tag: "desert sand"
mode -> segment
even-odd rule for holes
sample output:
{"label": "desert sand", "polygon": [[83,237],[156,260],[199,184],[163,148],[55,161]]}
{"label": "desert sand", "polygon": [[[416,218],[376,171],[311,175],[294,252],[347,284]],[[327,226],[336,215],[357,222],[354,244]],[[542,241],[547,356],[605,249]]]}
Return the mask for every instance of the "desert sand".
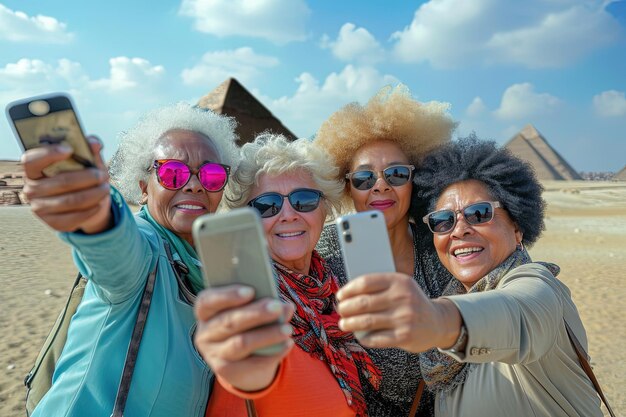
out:
{"label": "desert sand", "polygon": [[[530,251],[534,259],[555,262],[563,268],[559,278],[569,286],[588,333],[589,351],[596,374],[608,397],[618,415],[626,415],[626,348],[626,326],[622,320],[626,307],[626,182],[554,182],[546,183],[545,199],[549,202],[545,234]],[[24,405],[25,390],[22,381],[32,365],[38,351],[63,304],[76,273],[69,248],[33,216],[27,206],[17,207],[0,207],[0,357],[0,417],[25,416]]]}

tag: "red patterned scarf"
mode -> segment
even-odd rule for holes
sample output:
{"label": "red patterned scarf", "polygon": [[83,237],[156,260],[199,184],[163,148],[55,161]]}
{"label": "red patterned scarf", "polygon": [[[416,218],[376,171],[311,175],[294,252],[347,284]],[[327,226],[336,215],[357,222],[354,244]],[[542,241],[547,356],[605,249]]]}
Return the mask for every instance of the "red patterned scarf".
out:
{"label": "red patterned scarf", "polygon": [[297,309],[291,321],[294,330],[293,339],[298,346],[316,358],[324,360],[328,365],[344,394],[347,402],[356,411],[357,417],[367,417],[367,409],[359,376],[359,371],[374,388],[378,389],[381,378],[380,372],[373,363],[367,353],[351,333],[340,330],[338,326],[339,316],[335,309],[336,303],[335,294],[338,289],[337,279],[324,261],[315,250],[312,255],[309,275],[297,273],[276,262],[274,264],[278,273],[279,289],[281,297],[294,303]]}

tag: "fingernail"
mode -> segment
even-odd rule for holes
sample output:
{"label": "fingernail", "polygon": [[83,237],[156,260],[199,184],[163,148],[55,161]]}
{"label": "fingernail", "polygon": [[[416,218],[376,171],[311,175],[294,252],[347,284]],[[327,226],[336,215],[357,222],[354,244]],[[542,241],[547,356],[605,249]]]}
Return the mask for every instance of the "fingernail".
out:
{"label": "fingernail", "polygon": [[245,298],[249,298],[253,296],[254,292],[254,291],[252,288],[248,287],[240,287],[237,292],[240,297]]}
{"label": "fingernail", "polygon": [[285,324],[280,327],[280,329],[281,333],[285,335],[292,335],[293,331],[292,326],[288,324]]}
{"label": "fingernail", "polygon": [[71,147],[65,144],[62,144],[57,146],[57,151],[63,153],[70,153],[74,150]]}
{"label": "fingernail", "polygon": [[104,145],[104,144],[100,138],[96,136],[92,135],[91,134],[88,138],[89,142],[94,143],[100,144],[102,148]]}
{"label": "fingernail", "polygon": [[278,313],[282,311],[282,305],[279,301],[275,300],[271,300],[266,306],[266,310],[271,313]]}

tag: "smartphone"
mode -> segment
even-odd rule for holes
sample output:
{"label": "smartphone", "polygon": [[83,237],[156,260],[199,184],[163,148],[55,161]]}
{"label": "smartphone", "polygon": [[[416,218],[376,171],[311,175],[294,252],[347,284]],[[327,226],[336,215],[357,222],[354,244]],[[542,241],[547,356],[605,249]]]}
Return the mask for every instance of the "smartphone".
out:
{"label": "smartphone", "polygon": [[56,93],[47,95],[28,98],[9,103],[6,108],[6,113],[14,133],[23,151],[37,147],[55,144],[66,144],[73,149],[72,158],[58,162],[44,169],[43,173],[47,176],[52,176],[64,171],[74,171],[95,166],[94,156],[86,139],[70,97],[62,93]]}
{"label": "smartphone", "polygon": [[383,212],[376,210],[368,211],[345,215],[336,219],[340,246],[348,279],[353,279],[361,275],[372,273],[378,273],[395,272],[395,266]]}
{"label": "smartphone", "polygon": [[[347,277],[350,280],[369,273],[379,273],[396,272],[387,230],[383,212],[376,210],[344,215],[335,220],[338,231],[339,241]],[[366,335],[368,331],[357,331],[353,333],[357,339]]]}
{"label": "smartphone", "polygon": [[[204,215],[195,220],[192,227],[192,233],[196,249],[203,265],[202,269],[206,287],[216,287],[233,284],[242,284],[255,288],[256,299],[267,297],[278,299],[277,284],[267,246],[267,242],[261,224],[261,219],[257,211],[247,207],[232,210],[228,212]],[[278,352],[283,348],[282,344],[277,344],[254,352],[259,355],[270,355]]]}

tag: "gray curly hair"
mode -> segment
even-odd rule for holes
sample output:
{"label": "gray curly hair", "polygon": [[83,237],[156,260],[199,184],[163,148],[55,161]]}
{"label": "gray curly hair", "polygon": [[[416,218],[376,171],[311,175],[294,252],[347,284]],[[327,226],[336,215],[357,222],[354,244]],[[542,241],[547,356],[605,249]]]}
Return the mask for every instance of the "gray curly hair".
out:
{"label": "gray curly hair", "polygon": [[126,200],[135,204],[139,204],[141,199],[141,192],[138,182],[143,181],[148,182],[149,174],[147,170],[155,159],[154,155],[159,139],[169,130],[180,129],[199,133],[210,139],[217,149],[222,164],[230,165],[232,170],[236,170],[239,160],[238,149],[236,143],[237,137],[235,133],[236,122],[232,118],[216,114],[212,111],[200,108],[186,103],[181,102],[176,104],[156,109],[145,114],[136,125],[119,136],[119,146],[110,163],[109,169],[112,181],[122,194]]}
{"label": "gray curly hair", "polygon": [[244,144],[241,149],[241,162],[237,171],[232,175],[225,192],[225,204],[231,208],[243,207],[248,201],[252,189],[258,182],[259,177],[263,174],[268,174],[274,176],[299,171],[303,171],[310,174],[317,188],[324,194],[327,216],[331,216],[336,212],[340,212],[344,186],[343,181],[337,180],[337,168],[330,162],[328,157],[319,147],[315,146],[307,139],[299,139],[291,142],[281,135],[269,134],[265,133],[257,136],[253,142]]}

